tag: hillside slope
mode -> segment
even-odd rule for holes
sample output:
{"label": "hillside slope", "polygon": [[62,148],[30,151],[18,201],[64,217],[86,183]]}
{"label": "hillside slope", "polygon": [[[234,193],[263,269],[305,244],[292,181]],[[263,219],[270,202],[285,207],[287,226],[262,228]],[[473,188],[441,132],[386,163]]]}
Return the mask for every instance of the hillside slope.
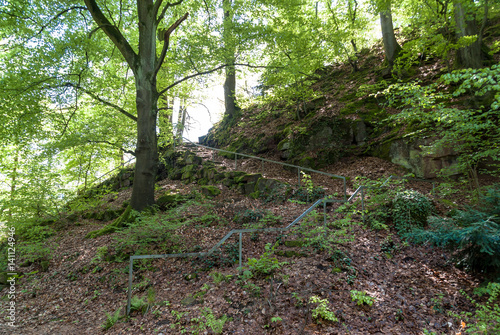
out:
{"label": "hillside slope", "polygon": [[[337,205],[327,208],[327,224],[323,226],[323,217],[318,213],[308,216],[301,225],[287,233],[248,234],[243,236],[243,263],[252,275],[237,277],[237,239],[228,240],[221,252],[210,258],[154,260],[135,263],[133,295],[142,300],[129,319],[118,321],[103,333],[110,334],[146,334],[213,333],[216,321],[222,323],[222,334],[375,334],[379,333],[418,334],[424,329],[453,335],[462,325],[447,315],[446,311],[470,311],[472,307],[466,298],[459,293],[462,288],[471,295],[478,280],[451,266],[451,255],[441,250],[410,246],[387,229],[376,230],[362,223],[361,216],[350,210],[340,210]],[[128,272],[128,255],[204,251],[211,247],[231,229],[259,227],[284,227],[309,206],[298,201],[291,201],[275,196],[267,199],[253,199],[223,185],[217,186],[221,193],[213,198],[200,195],[200,185],[165,179],[159,183],[157,195],[178,194],[179,202],[151,216],[144,216],[139,223],[116,233],[92,239],[85,239],[86,233],[102,226],[102,222],[79,215],[74,221],[62,220],[50,226],[56,230],[44,243],[51,251],[47,268],[41,268],[42,259],[27,262],[19,268],[25,276],[17,280],[17,327],[14,331],[3,324],[0,329],[4,334],[98,334],[112,313],[124,313]],[[130,194],[130,188],[102,198],[100,212],[107,208],[121,208]],[[251,259],[262,260],[267,258],[276,266],[271,276],[251,266]],[[373,304],[357,303],[352,292],[364,292],[365,299],[373,298]],[[346,173],[356,167],[355,175],[364,173],[362,165],[345,166]],[[265,255],[266,245],[275,245],[271,254]],[[381,169],[390,171],[394,167],[387,163]],[[323,300],[322,310],[325,314],[315,315]],[[338,321],[327,320],[328,315],[334,316]]]}
{"label": "hillside slope", "polygon": [[[383,47],[380,43],[370,49],[363,49],[358,55],[359,71],[353,72],[350,64],[337,64],[326,67],[316,73],[314,82],[310,87],[314,93],[309,99],[263,97],[263,102],[244,108],[236,119],[222,121],[211,129],[208,134],[199,140],[203,144],[232,151],[263,155],[302,166],[323,167],[338,161],[343,157],[355,155],[379,157],[402,166],[419,177],[435,178],[440,169],[454,167],[460,153],[449,147],[441,148],[431,154],[424,151],[443,135],[437,129],[423,129],[414,124],[396,124],[392,117],[402,110],[388,105],[383,90],[393,83],[417,83],[422,87],[436,83],[445,74],[451,71],[449,67],[453,62],[453,53],[447,61],[423,53],[418,61],[401,70],[396,70],[391,74],[384,63]],[[475,95],[480,89],[476,87],[464,95],[446,102],[446,107],[462,109],[484,105],[493,98],[493,93],[482,96]],[[485,33],[484,42],[494,49],[500,38],[500,19],[489,21]],[[492,55],[492,64],[498,63],[500,55],[498,51]],[[441,85],[444,92],[458,85]],[[409,38],[400,36],[403,41]]]}

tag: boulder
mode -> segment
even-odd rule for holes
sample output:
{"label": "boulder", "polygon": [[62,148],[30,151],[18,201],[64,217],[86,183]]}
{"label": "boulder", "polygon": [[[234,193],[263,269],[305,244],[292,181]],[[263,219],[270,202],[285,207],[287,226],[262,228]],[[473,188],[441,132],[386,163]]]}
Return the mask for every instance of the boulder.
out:
{"label": "boulder", "polygon": [[261,177],[262,179],[262,174],[244,174],[234,179],[235,183],[239,184],[244,183],[251,183],[255,184]]}
{"label": "boulder", "polygon": [[200,187],[201,193],[208,197],[213,197],[219,195],[221,192],[218,188],[212,185],[205,185]]}
{"label": "boulder", "polygon": [[440,169],[447,168],[449,175],[458,174],[457,168],[456,170],[458,153],[451,147],[442,147],[436,148],[430,153],[430,148],[437,139],[436,137],[426,138],[408,141],[404,139],[397,139],[393,141],[390,146],[389,155],[391,161],[396,164],[401,165],[414,173],[417,177],[424,178],[435,178]]}
{"label": "boulder", "polygon": [[187,199],[186,197],[178,193],[174,193],[170,191],[168,191],[168,192],[161,196],[156,200],[156,204],[159,208],[163,210],[171,208],[173,208],[186,201]]}

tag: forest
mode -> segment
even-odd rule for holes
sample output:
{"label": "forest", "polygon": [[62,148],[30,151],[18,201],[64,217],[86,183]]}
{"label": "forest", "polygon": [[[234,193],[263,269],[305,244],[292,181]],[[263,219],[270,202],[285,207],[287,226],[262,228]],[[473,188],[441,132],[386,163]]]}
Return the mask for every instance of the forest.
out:
{"label": "forest", "polygon": [[[322,0],[138,0],[72,0],[56,1],[0,0],[0,334],[500,334],[500,144],[500,2],[496,0]],[[186,138],[196,123],[207,128],[198,141]]]}

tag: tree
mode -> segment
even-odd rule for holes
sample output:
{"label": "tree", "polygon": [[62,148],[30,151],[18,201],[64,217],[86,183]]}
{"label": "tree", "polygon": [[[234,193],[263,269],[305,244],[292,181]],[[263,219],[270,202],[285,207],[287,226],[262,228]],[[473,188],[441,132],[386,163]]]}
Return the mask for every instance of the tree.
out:
{"label": "tree", "polygon": [[328,14],[325,21],[328,27],[323,31],[322,38],[327,41],[336,59],[341,55],[346,55],[342,60],[346,59],[352,67],[354,72],[358,71],[358,65],[357,58],[359,47],[363,47],[368,40],[366,32],[369,28],[368,25],[369,21],[368,14],[363,5],[356,0],[347,0],[343,1],[326,1],[326,6],[328,9]]}
{"label": "tree", "polygon": [[[480,32],[476,24],[475,13],[476,5],[471,1],[467,0],[457,0],[453,2],[456,30],[456,36],[459,41],[463,41],[464,45],[457,50],[457,58],[458,66],[464,68],[478,68],[482,67],[481,47],[482,41],[482,32],[484,29],[484,25]],[[486,0],[484,4],[485,8],[485,12],[484,23],[487,19],[488,1]]]}
{"label": "tree", "polygon": [[[23,136],[22,140],[30,138],[28,147],[52,151],[53,159],[68,164],[63,174],[74,179],[69,182],[74,186],[94,178],[106,155],[117,157],[118,150],[136,155],[137,161],[134,187],[131,203],[134,208],[140,210],[154,203],[154,184],[158,158],[156,120],[159,110],[168,110],[159,99],[165,93],[194,77],[220,70],[225,65],[213,66],[219,58],[206,57],[213,50],[204,39],[196,39],[188,48],[170,35],[189,16],[182,0],[176,2],[156,1],[110,1],[98,3],[94,0],[84,1],[85,6],[80,6],[78,1],[69,1],[56,4],[49,0],[34,2],[0,0],[0,36],[2,52],[0,66],[0,104],[7,104],[0,118],[10,128],[8,132],[0,131],[3,138],[8,138],[9,133],[28,133],[43,125],[45,133],[39,136]],[[201,19],[184,36],[208,35]],[[192,2],[190,7],[196,14],[204,4]],[[157,51],[157,38],[164,43]],[[209,66],[214,68],[205,71],[196,69]],[[175,53],[168,52],[173,41]],[[11,120],[22,120],[17,126]],[[169,96],[182,96],[176,91]],[[104,32],[107,38],[100,38]],[[87,167],[82,170],[79,164]]]}
{"label": "tree", "polygon": [[265,9],[268,14],[267,20],[267,28],[264,33],[263,40],[266,44],[266,52],[264,56],[267,61],[267,67],[261,77],[262,85],[269,97],[274,96],[277,100],[299,104],[311,97],[312,92],[307,84],[316,78],[314,72],[325,64],[331,53],[321,38],[324,34],[321,20],[316,15],[316,6],[309,1],[303,1],[293,0],[285,2],[273,0],[267,0]]}
{"label": "tree", "polygon": [[183,142],[183,134],[185,126],[187,113],[186,99],[183,99],[183,101],[181,101],[181,103],[178,114],[178,118],[176,128],[176,134],[175,138],[176,142],[180,144],[181,143]]}
{"label": "tree", "polygon": [[235,117],[239,109],[236,100],[236,73],[235,64],[236,42],[233,35],[234,29],[234,22],[233,24],[234,12],[232,6],[232,0],[223,0],[223,9],[224,13],[223,26],[223,37],[225,52],[225,63],[228,65],[225,69],[224,94],[225,110],[225,117],[231,119]]}
{"label": "tree", "polygon": [[392,67],[397,56],[401,48],[395,37],[392,16],[391,1],[387,1],[380,5],[380,20],[383,39],[384,48],[386,59],[390,67]]}
{"label": "tree", "polygon": [[136,159],[134,182],[131,200],[131,207],[139,211],[155,203],[154,196],[154,186],[158,162],[158,153],[156,131],[156,123],[158,111],[158,99],[160,95],[157,86],[157,74],[161,67],[168,49],[170,36],[175,29],[188,17],[188,12],[172,24],[163,34],[163,48],[159,58],[157,58],[156,36],[159,24],[165,17],[165,13],[170,7],[180,4],[182,0],[176,3],[169,3],[163,4],[163,0],[142,0],[137,2],[137,21],[139,33],[138,45],[139,45],[137,53],[122,33],[104,14],[95,0],[84,0],[86,6],[94,20],[118,49],[133,73],[135,81],[136,91],[137,131],[137,142],[135,151]]}

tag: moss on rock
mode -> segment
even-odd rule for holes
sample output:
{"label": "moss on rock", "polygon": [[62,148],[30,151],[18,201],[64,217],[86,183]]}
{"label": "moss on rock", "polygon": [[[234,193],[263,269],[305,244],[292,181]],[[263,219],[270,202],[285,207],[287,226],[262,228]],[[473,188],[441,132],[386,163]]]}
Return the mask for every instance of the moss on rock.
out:
{"label": "moss on rock", "polygon": [[205,195],[205,196],[212,197],[219,195],[221,192],[217,187],[210,185],[204,185],[200,187],[201,193]]}
{"label": "moss on rock", "polygon": [[128,206],[125,210],[122,215],[118,217],[115,221],[99,230],[92,231],[87,234],[84,238],[94,238],[115,232],[120,228],[125,226],[126,224],[135,220],[135,215],[133,211],[131,206]]}
{"label": "moss on rock", "polygon": [[186,201],[187,197],[181,194],[172,192],[173,191],[168,191],[157,199],[156,204],[160,209],[164,210],[173,208]]}

